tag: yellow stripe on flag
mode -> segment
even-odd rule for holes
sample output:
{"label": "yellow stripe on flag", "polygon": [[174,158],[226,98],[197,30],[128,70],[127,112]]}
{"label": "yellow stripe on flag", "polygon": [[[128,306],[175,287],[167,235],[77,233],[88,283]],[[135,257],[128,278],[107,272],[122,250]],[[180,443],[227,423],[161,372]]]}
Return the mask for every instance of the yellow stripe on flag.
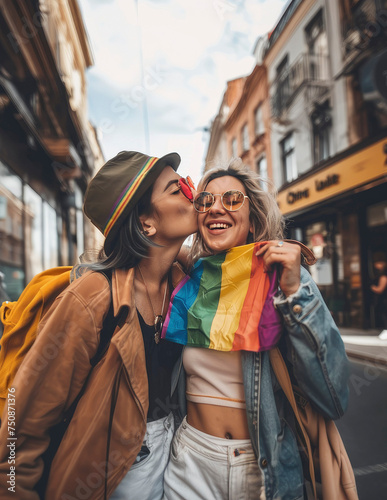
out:
{"label": "yellow stripe on flag", "polygon": [[249,287],[253,254],[255,247],[254,245],[243,246],[232,248],[227,254],[226,258],[222,265],[222,277],[221,290],[217,310],[211,326],[210,337],[210,344],[209,348],[224,351],[232,350],[234,335],[238,328],[242,309],[246,296]]}

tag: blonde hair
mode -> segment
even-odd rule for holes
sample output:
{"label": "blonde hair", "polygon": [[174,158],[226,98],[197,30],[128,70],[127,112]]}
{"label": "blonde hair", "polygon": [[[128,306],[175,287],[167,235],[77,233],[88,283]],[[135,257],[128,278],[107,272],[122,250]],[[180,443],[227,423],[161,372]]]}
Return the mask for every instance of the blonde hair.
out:
{"label": "blonde hair", "polygon": [[[247,243],[276,239],[282,239],[285,227],[284,220],[277,204],[274,189],[269,181],[266,181],[248,167],[244,165],[240,158],[236,158],[231,160],[229,164],[226,168],[218,167],[212,169],[205,173],[198,185],[198,192],[205,190],[208,184],[213,180],[220,177],[231,176],[239,180],[244,186],[246,194],[249,198],[250,212],[249,218],[253,228],[253,232],[249,234]],[[206,246],[199,232],[197,232],[193,239],[190,255],[193,262],[203,254],[211,254],[211,250]],[[270,192],[266,191],[261,187],[263,183],[267,183]]]}

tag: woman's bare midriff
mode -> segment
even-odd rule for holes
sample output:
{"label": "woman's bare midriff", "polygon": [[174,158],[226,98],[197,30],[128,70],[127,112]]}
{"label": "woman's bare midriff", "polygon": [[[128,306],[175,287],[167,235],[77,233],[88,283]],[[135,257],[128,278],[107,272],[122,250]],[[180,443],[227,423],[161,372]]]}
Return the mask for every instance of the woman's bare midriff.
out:
{"label": "woman's bare midriff", "polygon": [[187,401],[187,421],[190,425],[203,432],[210,435],[222,438],[235,439],[250,439],[248,428],[246,410],[242,409],[190,402],[192,401]]}

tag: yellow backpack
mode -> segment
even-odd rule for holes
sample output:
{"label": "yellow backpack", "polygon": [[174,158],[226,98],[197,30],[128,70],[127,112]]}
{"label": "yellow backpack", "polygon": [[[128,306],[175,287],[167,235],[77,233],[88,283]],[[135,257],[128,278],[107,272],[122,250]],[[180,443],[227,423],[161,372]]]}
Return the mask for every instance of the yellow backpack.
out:
{"label": "yellow backpack", "polygon": [[26,287],[17,301],[11,302],[5,301],[0,308],[0,320],[4,326],[3,336],[0,341],[0,417],[3,411],[7,395],[8,389],[11,385],[18,369],[25,356],[35,341],[39,322],[57,297],[70,283],[71,266],[63,266],[47,270],[35,276]]}

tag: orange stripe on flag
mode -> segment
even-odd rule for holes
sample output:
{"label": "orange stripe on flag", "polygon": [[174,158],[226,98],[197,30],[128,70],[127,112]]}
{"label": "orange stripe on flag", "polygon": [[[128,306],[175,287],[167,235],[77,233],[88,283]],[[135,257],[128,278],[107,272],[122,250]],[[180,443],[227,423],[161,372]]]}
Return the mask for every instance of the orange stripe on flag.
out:
{"label": "orange stripe on flag", "polygon": [[[250,282],[242,308],[242,312],[240,318],[240,322],[234,338],[232,350],[249,350],[258,352],[260,348],[259,336],[257,326],[259,322],[264,303],[270,284],[269,280],[265,279],[266,275],[263,268],[263,259],[258,259],[255,255],[261,245],[259,242],[254,247],[252,256]],[[251,279],[254,275],[255,279]]]}

